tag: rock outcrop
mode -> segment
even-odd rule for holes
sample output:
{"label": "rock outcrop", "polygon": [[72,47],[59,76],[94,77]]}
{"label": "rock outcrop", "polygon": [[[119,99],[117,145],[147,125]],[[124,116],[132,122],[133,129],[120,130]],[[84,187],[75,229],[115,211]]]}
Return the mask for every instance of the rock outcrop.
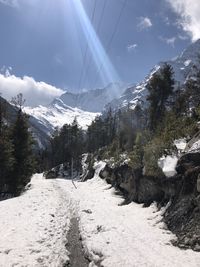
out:
{"label": "rock outcrop", "polygon": [[179,180],[176,187],[175,194],[172,199],[172,202],[165,214],[165,220],[170,230],[171,230],[177,235],[178,239],[177,243],[182,247],[187,248],[191,247],[195,250],[200,251],[200,187],[200,178],[200,153],[188,153],[181,157],[177,165],[177,176]]}

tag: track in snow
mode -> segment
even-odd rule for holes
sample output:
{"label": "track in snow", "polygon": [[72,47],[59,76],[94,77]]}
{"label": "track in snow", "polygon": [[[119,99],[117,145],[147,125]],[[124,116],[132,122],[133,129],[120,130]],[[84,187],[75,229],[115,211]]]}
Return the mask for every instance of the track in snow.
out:
{"label": "track in snow", "polygon": [[64,266],[69,267],[88,267],[89,263],[89,260],[87,260],[84,253],[82,244],[80,236],[79,227],[79,220],[77,217],[73,217],[70,222],[70,230],[69,230],[67,238],[68,242],[66,246],[66,247],[70,254],[69,257],[69,262]]}

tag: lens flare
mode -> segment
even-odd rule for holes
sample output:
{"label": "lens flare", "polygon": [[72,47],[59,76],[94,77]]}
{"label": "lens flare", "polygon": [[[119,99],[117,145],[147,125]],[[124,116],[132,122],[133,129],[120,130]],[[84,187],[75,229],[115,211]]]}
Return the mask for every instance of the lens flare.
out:
{"label": "lens flare", "polygon": [[97,68],[98,68],[102,65],[101,75],[101,79],[104,84],[120,82],[120,78],[112,64],[95,30],[87,14],[81,1],[82,0],[72,0],[73,5],[76,13],[77,13],[78,18],[88,44],[88,46],[92,54],[95,63]]}

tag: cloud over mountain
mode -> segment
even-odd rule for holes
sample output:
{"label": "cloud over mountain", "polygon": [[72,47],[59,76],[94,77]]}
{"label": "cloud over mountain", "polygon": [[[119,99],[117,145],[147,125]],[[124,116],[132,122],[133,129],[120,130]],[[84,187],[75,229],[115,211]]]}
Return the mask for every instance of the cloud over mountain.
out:
{"label": "cloud over mountain", "polygon": [[39,82],[35,81],[33,77],[24,76],[23,78],[17,77],[14,75],[10,75],[8,70],[5,74],[0,74],[0,92],[4,98],[10,101],[12,97],[18,95],[16,94],[22,93],[26,101],[25,105],[31,106],[44,105],[50,103],[54,98],[59,96],[63,93],[65,92],[60,89],[55,87],[44,82]]}

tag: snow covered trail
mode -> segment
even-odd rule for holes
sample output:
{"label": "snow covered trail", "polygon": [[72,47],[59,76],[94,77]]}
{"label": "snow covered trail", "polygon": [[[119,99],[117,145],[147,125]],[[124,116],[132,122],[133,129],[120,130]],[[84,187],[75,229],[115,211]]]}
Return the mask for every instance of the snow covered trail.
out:
{"label": "snow covered trail", "polygon": [[0,267],[21,266],[50,266],[54,267],[63,265],[68,259],[67,251],[65,247],[66,243],[66,238],[71,216],[70,211],[72,205],[69,197],[56,187],[57,182],[52,180],[45,180],[40,173],[40,175],[34,175],[31,181],[31,186],[29,190],[21,196],[16,198],[11,199],[0,202]]}
{"label": "snow covered trail", "polygon": [[[77,190],[69,180],[44,180],[41,175],[35,175],[31,181],[31,187],[26,193],[19,197],[0,202],[0,267],[12,267],[16,266],[21,267],[40,267],[63,267],[69,259],[69,254],[66,249],[67,237],[70,226],[70,220],[73,218],[79,218],[79,225],[85,252],[89,257],[91,261],[90,266],[119,267],[158,267],[162,266],[179,267],[200,267],[200,253],[189,250],[182,250],[171,245],[170,240],[175,237],[169,232],[161,222],[161,212],[157,212],[155,206],[144,208],[140,205],[134,203],[124,206],[118,206],[122,201],[121,197],[116,195],[113,189],[97,176],[103,165],[101,162],[96,168],[96,174],[94,178],[84,183],[76,182]],[[76,244],[72,244],[77,250]]]}
{"label": "snow covered trail", "polygon": [[103,163],[99,163],[96,167],[96,177],[84,183],[76,183],[77,189],[73,187],[70,181],[58,180],[59,184],[66,192],[71,191],[72,196],[78,204],[77,204],[80,221],[80,228],[83,244],[87,253],[90,257],[98,266],[111,267],[159,267],[163,266],[172,267],[200,267],[200,253],[189,250],[182,250],[172,245],[170,241],[176,237],[170,231],[166,230],[165,226],[161,221],[162,217],[161,212],[157,212],[156,208],[153,204],[150,208],[144,208],[140,205],[134,203],[124,206],[118,206],[122,202],[122,198],[116,195],[113,189],[97,176]]}

